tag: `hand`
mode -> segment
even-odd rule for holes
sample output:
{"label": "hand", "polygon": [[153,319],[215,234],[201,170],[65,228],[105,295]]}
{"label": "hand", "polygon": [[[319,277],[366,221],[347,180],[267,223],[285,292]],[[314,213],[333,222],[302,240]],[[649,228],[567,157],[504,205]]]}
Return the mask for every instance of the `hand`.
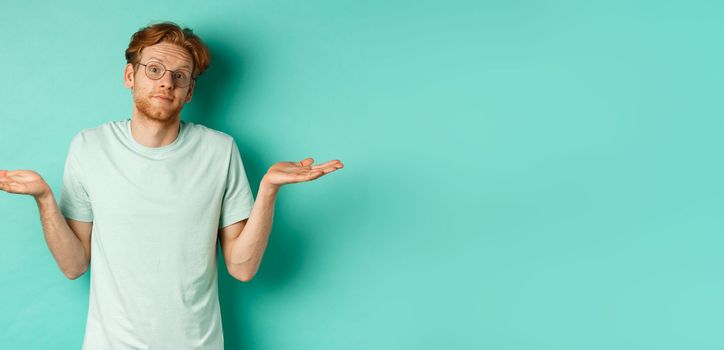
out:
{"label": "hand", "polygon": [[322,176],[344,167],[343,163],[338,160],[332,160],[325,163],[312,166],[314,161],[313,158],[307,158],[299,162],[279,162],[273,165],[264,176],[262,181],[277,188],[287,184],[314,180]]}
{"label": "hand", "polygon": [[30,170],[0,170],[0,190],[2,190],[10,193],[31,195],[37,198],[46,195],[51,192],[48,185],[40,175],[34,171]]}

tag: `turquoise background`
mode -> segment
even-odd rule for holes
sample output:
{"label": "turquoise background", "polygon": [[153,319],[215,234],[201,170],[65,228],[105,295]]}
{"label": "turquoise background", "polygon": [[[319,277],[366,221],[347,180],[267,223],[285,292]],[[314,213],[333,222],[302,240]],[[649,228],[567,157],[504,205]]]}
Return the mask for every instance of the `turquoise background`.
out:
{"label": "turquoise background", "polygon": [[[123,53],[133,32],[152,21],[171,20],[191,28],[207,42],[214,55],[210,70],[199,79],[194,98],[181,117],[226,132],[237,140],[254,192],[270,164],[313,156],[318,162],[340,158],[346,167],[315,181],[283,187],[278,198],[273,231],[258,275],[248,284],[230,278],[220,260],[220,294],[226,349],[724,349],[724,280],[722,276],[724,169],[721,159],[724,4],[718,1],[328,1],[211,1],[37,2],[4,3],[0,12],[2,82],[0,88],[0,169],[32,169],[42,174],[58,197],[68,144],[78,130],[130,117],[131,96],[122,84]],[[34,199],[2,192],[0,198],[2,249],[0,256],[0,343],[3,349],[80,349],[87,313],[89,274],[71,282],[60,272],[45,243]]]}

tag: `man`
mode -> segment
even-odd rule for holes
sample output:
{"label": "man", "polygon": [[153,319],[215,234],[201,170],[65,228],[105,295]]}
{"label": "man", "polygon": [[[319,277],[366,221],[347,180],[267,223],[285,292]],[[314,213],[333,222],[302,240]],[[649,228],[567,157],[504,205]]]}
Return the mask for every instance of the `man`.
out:
{"label": "man", "polygon": [[131,118],[81,130],[72,140],[66,161],[59,205],[48,184],[33,170],[0,170],[0,189],[6,192],[33,195],[38,205],[46,241],[61,270],[70,279],[76,279],[91,268],[90,300],[83,349],[223,349],[222,323],[219,309],[216,266],[216,243],[219,238],[228,272],[239,281],[249,281],[257,272],[271,232],[275,200],[280,187],[286,184],[313,180],[344,166],[338,159],[313,166],[313,158],[307,158],[299,162],[280,162],[273,165],[262,178],[255,201],[252,195],[238,149],[231,135],[179,119],[184,104],[191,101],[197,76],[205,72],[210,60],[208,49],[190,29],[165,22],[144,27],[133,35],[126,51],[125,84],[133,93],[133,110]]}

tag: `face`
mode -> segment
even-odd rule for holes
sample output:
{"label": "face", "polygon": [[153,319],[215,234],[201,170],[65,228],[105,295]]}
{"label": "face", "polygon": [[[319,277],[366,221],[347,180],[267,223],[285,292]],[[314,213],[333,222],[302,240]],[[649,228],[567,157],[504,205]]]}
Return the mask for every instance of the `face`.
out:
{"label": "face", "polygon": [[171,70],[178,72],[182,71],[189,77],[193,69],[193,60],[190,54],[182,47],[168,43],[161,43],[144,48],[141,52],[139,63],[148,64],[152,62],[161,63],[167,70],[159,80],[150,79],[145,72],[146,67],[139,64],[135,70],[132,64],[127,64],[124,74],[125,86],[132,89],[134,108],[134,113],[143,117],[165,124],[171,124],[179,119],[180,112],[185,104],[191,101],[194,84],[193,79],[187,87],[178,87],[173,79]]}

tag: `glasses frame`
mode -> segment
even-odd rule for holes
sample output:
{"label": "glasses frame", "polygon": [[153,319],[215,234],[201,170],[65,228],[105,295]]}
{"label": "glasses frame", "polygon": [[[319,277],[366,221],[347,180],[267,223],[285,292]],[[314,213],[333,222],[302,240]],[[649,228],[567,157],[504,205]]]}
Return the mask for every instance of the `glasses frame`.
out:
{"label": "glasses frame", "polygon": [[[160,80],[164,76],[167,71],[172,73],[172,80],[174,83],[176,85],[183,88],[191,85],[191,81],[195,81],[197,77],[194,77],[191,72],[189,75],[190,77],[188,85],[182,86],[180,85],[174,75],[178,70],[171,70],[166,68],[161,62],[152,61],[145,64],[139,62],[138,65],[144,66],[144,72],[149,79],[154,80]],[[151,63],[155,63],[161,66],[163,70],[158,78],[152,78],[150,75],[149,77],[148,66]]]}

